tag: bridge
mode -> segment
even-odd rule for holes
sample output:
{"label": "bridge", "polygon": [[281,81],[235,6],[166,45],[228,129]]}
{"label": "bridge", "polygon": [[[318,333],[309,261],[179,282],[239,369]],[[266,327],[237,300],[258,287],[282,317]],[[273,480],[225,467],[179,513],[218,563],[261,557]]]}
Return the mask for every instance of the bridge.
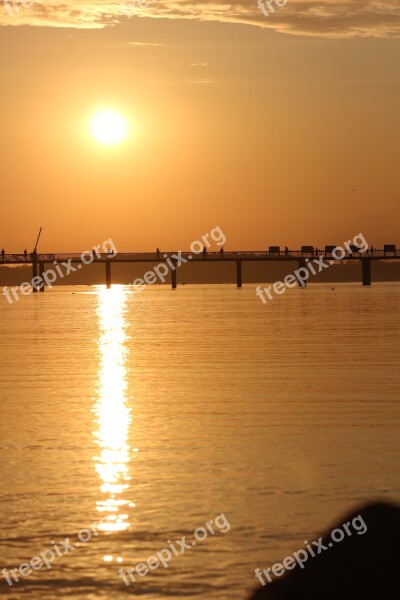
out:
{"label": "bridge", "polygon": [[297,262],[299,268],[305,268],[314,260],[322,260],[326,263],[349,261],[360,261],[362,266],[362,284],[368,286],[372,284],[371,264],[375,261],[400,260],[400,253],[396,245],[385,245],[382,249],[370,248],[366,250],[356,246],[348,246],[346,250],[339,246],[326,246],[322,251],[310,246],[302,246],[300,250],[281,249],[277,246],[270,246],[268,250],[204,252],[200,253],[188,252],[166,252],[112,253],[86,252],[81,254],[75,253],[39,253],[7,254],[3,252],[0,255],[0,265],[32,265],[32,286],[34,292],[44,292],[46,283],[42,280],[47,265],[60,265],[64,263],[77,264],[80,270],[84,265],[95,264],[105,264],[105,285],[110,289],[112,282],[112,263],[152,263],[169,265],[172,290],[177,288],[177,268],[184,263],[220,263],[232,262],[236,264],[236,275],[237,287],[241,288],[243,283],[242,266],[243,262]]}

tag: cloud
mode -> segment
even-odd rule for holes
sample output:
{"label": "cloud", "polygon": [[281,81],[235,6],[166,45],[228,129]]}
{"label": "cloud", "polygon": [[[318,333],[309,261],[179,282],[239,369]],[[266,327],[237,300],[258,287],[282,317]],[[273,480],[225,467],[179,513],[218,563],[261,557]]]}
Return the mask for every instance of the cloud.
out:
{"label": "cloud", "polygon": [[141,47],[145,46],[146,47],[162,46],[166,44],[155,43],[153,42],[140,42],[136,41],[134,42],[127,42],[127,45],[137,46]]}
{"label": "cloud", "polygon": [[109,2],[105,0],[94,0],[90,2],[83,2],[76,0],[46,0],[42,3],[25,1],[25,8],[20,0],[4,0],[4,10],[0,12],[0,25],[23,25],[80,28],[104,28],[128,21],[133,17],[188,19],[246,24],[275,30],[287,34],[332,37],[400,37],[400,0],[287,0],[287,4],[281,7],[275,6],[275,12],[265,16],[257,4],[257,0],[238,0],[230,3],[202,0],[127,0],[123,2]]}

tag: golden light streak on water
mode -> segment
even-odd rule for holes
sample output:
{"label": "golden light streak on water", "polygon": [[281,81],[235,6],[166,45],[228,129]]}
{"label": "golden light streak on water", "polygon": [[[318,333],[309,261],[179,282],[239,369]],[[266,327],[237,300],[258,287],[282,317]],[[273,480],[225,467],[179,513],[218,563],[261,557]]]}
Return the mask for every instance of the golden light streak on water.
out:
{"label": "golden light streak on water", "polygon": [[97,503],[97,510],[101,516],[99,530],[110,533],[125,530],[129,527],[128,516],[123,509],[131,503],[127,498],[130,480],[129,469],[131,450],[127,440],[131,421],[131,412],[126,403],[125,393],[126,389],[126,363],[128,350],[126,344],[125,322],[126,300],[126,292],[122,286],[114,286],[110,289],[98,288],[98,307],[97,311],[100,333],[98,345],[100,354],[98,384],[98,398],[94,409],[96,430],[93,432],[101,453],[94,458],[101,483],[100,487],[101,495]]}

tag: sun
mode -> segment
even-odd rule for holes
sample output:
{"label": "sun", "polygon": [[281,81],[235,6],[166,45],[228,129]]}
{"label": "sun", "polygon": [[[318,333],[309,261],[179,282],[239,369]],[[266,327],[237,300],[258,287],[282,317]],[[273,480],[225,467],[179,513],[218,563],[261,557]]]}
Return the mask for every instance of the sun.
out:
{"label": "sun", "polygon": [[91,129],[94,136],[99,142],[106,144],[114,144],[121,141],[126,136],[127,130],[127,124],[123,117],[117,113],[109,110],[106,110],[99,112],[92,118]]}

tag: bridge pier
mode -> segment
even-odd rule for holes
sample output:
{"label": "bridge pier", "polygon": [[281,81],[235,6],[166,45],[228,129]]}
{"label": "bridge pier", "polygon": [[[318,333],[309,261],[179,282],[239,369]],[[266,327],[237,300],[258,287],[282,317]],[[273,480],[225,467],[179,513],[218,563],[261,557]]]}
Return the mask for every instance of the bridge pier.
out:
{"label": "bridge pier", "polygon": [[371,262],[372,262],[370,258],[363,258],[361,259],[362,265],[362,282],[364,286],[370,286],[372,281],[371,272]]}
{"label": "bridge pier", "polygon": [[[39,261],[39,276],[42,278],[45,270],[45,263],[41,261],[40,263]],[[44,292],[45,290],[45,285],[44,280],[40,288],[40,292]]]}
{"label": "bridge pier", "polygon": [[[38,266],[37,253],[35,249],[32,254],[32,281],[38,274]],[[38,290],[37,289],[34,285],[33,287],[33,293],[37,293]]]}
{"label": "bridge pier", "polygon": [[173,290],[177,288],[177,264],[176,260],[172,260],[171,262],[173,263],[173,267],[171,270],[171,285]]}
{"label": "bridge pier", "polygon": [[[300,258],[297,262],[298,262],[298,268],[302,268],[306,269],[306,266],[307,264],[304,258]],[[301,282],[299,278],[299,286],[302,287],[306,287],[306,281],[302,280]]]}
{"label": "bridge pier", "polygon": [[242,262],[241,260],[237,260],[236,262],[237,278],[237,288],[242,288]]}
{"label": "bridge pier", "polygon": [[111,276],[111,265],[110,261],[107,261],[106,264],[106,286],[108,290],[109,288],[110,290],[112,281]]}

